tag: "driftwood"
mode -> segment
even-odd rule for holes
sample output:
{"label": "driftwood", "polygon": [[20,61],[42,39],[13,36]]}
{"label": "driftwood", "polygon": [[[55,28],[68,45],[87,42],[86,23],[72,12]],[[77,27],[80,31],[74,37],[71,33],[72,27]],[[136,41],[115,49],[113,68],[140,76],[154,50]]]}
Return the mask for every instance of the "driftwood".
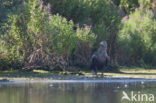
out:
{"label": "driftwood", "polygon": [[64,61],[63,57],[57,54],[55,54],[49,53],[40,49],[35,50],[29,57],[28,56],[26,63],[25,61],[23,69],[28,69],[26,70],[31,69],[31,70],[33,69],[37,69],[52,70],[58,68],[62,68],[60,69],[65,70],[67,64],[65,60]]}

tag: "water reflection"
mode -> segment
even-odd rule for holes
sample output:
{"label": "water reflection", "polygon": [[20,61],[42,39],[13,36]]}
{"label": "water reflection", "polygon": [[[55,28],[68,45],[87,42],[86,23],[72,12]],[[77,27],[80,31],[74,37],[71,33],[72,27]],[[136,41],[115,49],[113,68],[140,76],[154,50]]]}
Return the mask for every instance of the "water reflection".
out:
{"label": "water reflection", "polygon": [[[133,82],[129,83],[14,83],[10,84],[4,83],[0,83],[0,103],[136,103],[134,102],[125,101],[123,102],[121,101],[122,95],[122,91],[126,91],[129,95],[131,91],[137,92],[139,91],[142,93],[147,93],[154,94],[156,97],[156,82],[143,82],[145,83],[139,82]],[[143,103],[150,103],[148,102],[140,102]]]}

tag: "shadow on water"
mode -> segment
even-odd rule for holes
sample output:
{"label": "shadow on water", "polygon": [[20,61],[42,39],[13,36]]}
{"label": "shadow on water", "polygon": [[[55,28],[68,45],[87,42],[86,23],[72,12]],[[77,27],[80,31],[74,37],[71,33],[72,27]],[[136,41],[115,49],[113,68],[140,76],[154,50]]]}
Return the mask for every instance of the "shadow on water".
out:
{"label": "shadow on water", "polygon": [[[78,82],[40,82],[15,82],[9,83],[11,82],[6,82],[0,83],[0,103],[139,103],[137,102],[132,102],[126,101],[122,102],[121,99],[123,94],[121,93],[124,91],[128,93],[132,91],[136,92],[140,91],[142,93],[150,93],[156,95],[156,82],[151,82],[153,81],[146,82],[141,80],[136,82],[117,82],[119,80],[116,80],[116,82],[85,82],[86,81]],[[148,102],[140,102],[143,103],[150,103]]]}

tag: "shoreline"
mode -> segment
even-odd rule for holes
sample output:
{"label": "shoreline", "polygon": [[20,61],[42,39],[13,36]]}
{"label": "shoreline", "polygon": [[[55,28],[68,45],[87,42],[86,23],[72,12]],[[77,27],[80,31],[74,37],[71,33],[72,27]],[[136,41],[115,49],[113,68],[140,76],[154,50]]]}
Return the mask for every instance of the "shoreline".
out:
{"label": "shoreline", "polygon": [[119,69],[119,72],[115,73],[115,72],[113,73],[107,72],[102,76],[100,72],[99,71],[97,75],[93,74],[89,71],[70,72],[68,71],[64,72],[60,72],[54,71],[53,72],[41,70],[35,70],[30,72],[16,71],[0,71],[0,82],[3,81],[53,81],[62,81],[69,80],[67,81],[78,80],[80,81],[85,80],[83,81],[90,80],[104,80],[102,81],[111,80],[125,80],[129,79],[129,80],[133,79],[138,80],[152,80],[156,81],[156,69],[147,70],[142,68],[134,68],[129,69],[125,68],[126,69]]}
{"label": "shoreline", "polygon": [[3,82],[34,82],[49,83],[77,83],[75,82],[80,83],[93,83],[91,82],[100,83],[113,83],[118,82],[116,83],[120,82],[118,83],[123,82],[156,82],[156,79],[154,78],[138,78],[125,76],[123,77],[119,76],[121,77],[118,76],[114,77],[116,76],[111,76],[97,77],[93,76],[95,77],[79,76],[68,76],[70,75],[63,77],[58,76],[52,77],[32,77],[34,76],[26,77],[0,77],[0,85],[2,81]]}

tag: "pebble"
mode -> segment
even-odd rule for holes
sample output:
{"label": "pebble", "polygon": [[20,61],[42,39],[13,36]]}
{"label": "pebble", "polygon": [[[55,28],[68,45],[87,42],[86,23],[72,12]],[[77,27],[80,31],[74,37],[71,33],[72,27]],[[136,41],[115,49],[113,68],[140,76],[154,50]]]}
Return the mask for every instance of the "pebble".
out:
{"label": "pebble", "polygon": [[145,84],[144,83],[142,80],[141,84]]}
{"label": "pebble", "polygon": [[53,84],[48,85],[51,87],[53,87]]}
{"label": "pebble", "polygon": [[128,85],[127,84],[124,85],[127,89]]}

